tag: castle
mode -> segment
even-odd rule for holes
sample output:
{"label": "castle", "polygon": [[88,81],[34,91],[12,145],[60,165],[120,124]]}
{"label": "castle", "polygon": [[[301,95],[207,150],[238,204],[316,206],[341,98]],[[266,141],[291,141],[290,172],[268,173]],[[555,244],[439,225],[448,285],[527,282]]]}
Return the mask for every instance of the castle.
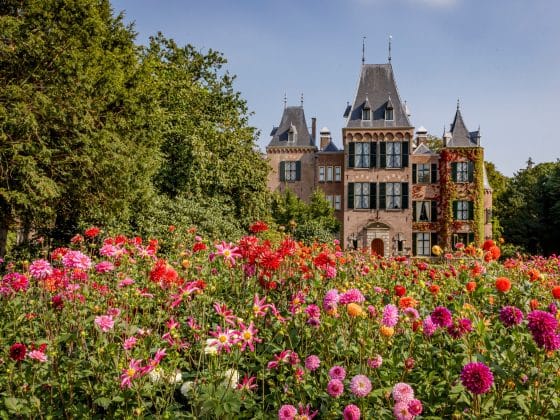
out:
{"label": "castle", "polygon": [[386,64],[362,64],[358,87],[352,104],[348,104],[344,113],[346,124],[342,130],[343,150],[339,150],[333,142],[328,127],[319,131],[319,145],[316,144],[316,118],[312,119],[311,134],[308,129],[303,106],[285,106],[280,124],[273,128],[266,152],[272,170],[269,175],[268,186],[272,191],[283,191],[288,188],[306,202],[315,189],[321,189],[332,206],[342,226],[339,238],[344,248],[367,248],[380,256],[431,256],[434,244],[449,250],[459,243],[480,243],[491,236],[492,190],[487,181],[484,165],[484,151],[480,144],[480,131],[470,132],[466,127],[458,104],[450,130],[443,135],[443,144],[435,148],[423,126],[417,129],[412,126],[406,105],[401,102],[390,61]]}

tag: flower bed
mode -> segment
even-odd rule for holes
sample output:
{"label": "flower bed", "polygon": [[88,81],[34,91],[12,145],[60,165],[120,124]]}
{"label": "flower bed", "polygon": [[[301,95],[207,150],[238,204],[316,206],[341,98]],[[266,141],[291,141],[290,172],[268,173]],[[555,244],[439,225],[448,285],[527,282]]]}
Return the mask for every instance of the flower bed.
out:
{"label": "flower bed", "polygon": [[209,243],[191,230],[174,229],[160,241],[120,236],[102,239],[95,229],[75,238],[68,248],[58,248],[31,262],[4,262],[1,290],[0,416],[10,419],[15,416],[94,417],[158,416],[173,418],[397,418],[552,417],[560,411],[560,374],[557,300],[560,296],[560,262],[559,258],[495,261],[482,251],[460,250],[435,264],[403,258],[381,259],[358,252],[342,252],[336,243],[305,247],[287,237],[276,243],[262,239],[267,230],[260,225],[258,231],[236,243]]}

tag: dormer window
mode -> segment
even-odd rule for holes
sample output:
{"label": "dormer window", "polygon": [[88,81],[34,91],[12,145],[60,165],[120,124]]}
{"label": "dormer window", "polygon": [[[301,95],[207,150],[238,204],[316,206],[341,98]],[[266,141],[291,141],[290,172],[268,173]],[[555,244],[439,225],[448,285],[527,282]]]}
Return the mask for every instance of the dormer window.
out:
{"label": "dormer window", "polygon": [[393,121],[394,117],[393,111],[392,107],[391,109],[387,108],[385,111],[385,120],[388,121]]}
{"label": "dormer window", "polygon": [[369,120],[371,119],[370,115],[371,115],[369,107],[368,109],[363,108],[365,109],[362,110],[362,120]]}
{"label": "dormer window", "polygon": [[297,140],[297,131],[294,125],[292,124],[290,127],[289,131],[288,129],[288,142],[296,142]]}

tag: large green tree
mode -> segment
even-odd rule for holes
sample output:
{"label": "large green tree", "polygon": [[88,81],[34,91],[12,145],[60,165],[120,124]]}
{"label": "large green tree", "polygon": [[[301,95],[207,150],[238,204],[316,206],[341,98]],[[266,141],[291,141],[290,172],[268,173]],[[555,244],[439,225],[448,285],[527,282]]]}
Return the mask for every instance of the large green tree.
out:
{"label": "large green tree", "polygon": [[234,78],[221,68],[227,62],[221,54],[211,50],[204,54],[191,45],[180,47],[172,40],[166,39],[161,34],[152,38],[147,55],[157,61],[159,66],[157,74],[160,91],[159,101],[166,121],[162,149],[164,160],[154,181],[161,193],[171,198],[183,196],[188,200],[220,203],[216,211],[226,207],[229,211],[222,216],[244,226],[266,214],[268,203],[268,191],[265,185],[269,167],[255,145],[256,130],[248,124],[249,112],[245,101],[233,87]]}
{"label": "large green tree", "polygon": [[131,204],[149,192],[152,177],[159,165],[159,109],[152,75],[154,70],[149,60],[142,60],[138,48],[134,43],[134,32],[123,24],[121,15],[115,17],[108,1],[100,0],[12,0],[3,2],[0,12],[0,255],[4,254],[6,231],[15,224],[36,229],[49,228],[63,239],[73,234],[80,222],[126,223],[131,214]]}
{"label": "large green tree", "polygon": [[560,162],[550,162],[528,167],[516,173],[502,195],[500,215],[500,222],[504,230],[504,236],[508,242],[524,247],[529,252],[549,255],[560,251],[558,240],[560,233],[558,221],[558,204],[559,194],[557,189],[560,179]]}

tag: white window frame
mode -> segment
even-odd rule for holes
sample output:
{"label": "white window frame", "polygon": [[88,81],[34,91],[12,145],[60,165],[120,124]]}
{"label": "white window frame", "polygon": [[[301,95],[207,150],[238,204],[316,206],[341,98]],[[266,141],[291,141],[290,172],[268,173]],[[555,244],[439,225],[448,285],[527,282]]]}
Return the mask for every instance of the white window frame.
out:
{"label": "white window frame", "polygon": [[356,142],[354,148],[355,146],[355,151],[354,155],[355,163],[354,168],[370,168],[370,148],[371,146],[369,142]]}
{"label": "white window frame", "polygon": [[334,181],[337,182],[341,182],[341,168],[342,170],[341,166],[335,166],[334,177]]}
{"label": "white window frame", "polygon": [[386,142],[386,168],[402,168],[402,142]]}
{"label": "white window frame", "polygon": [[371,199],[370,195],[371,193],[370,189],[370,185],[369,181],[364,183],[354,183],[354,209],[370,209],[370,199]]}
{"label": "white window frame", "polygon": [[295,161],[286,161],[284,167],[284,177],[285,181],[292,182],[297,180],[297,169],[296,171],[297,162]]}
{"label": "white window frame", "polygon": [[329,182],[333,182],[333,166],[327,166],[326,169],[326,181]]}
{"label": "white window frame", "polygon": [[431,166],[428,162],[428,164],[424,163],[419,163],[421,164],[417,164],[417,168],[416,181],[418,183],[424,184],[428,184],[431,183]]}
{"label": "white window frame", "polygon": [[469,181],[469,176],[468,171],[469,167],[468,162],[457,162],[456,167],[456,179],[458,183],[465,183]]}
{"label": "white window frame", "polygon": [[417,232],[416,235],[416,256],[431,256],[431,232]]}
{"label": "white window frame", "polygon": [[324,182],[325,180],[325,166],[319,166],[319,182]]}
{"label": "white window frame", "polygon": [[334,209],[337,210],[341,210],[341,195],[335,195],[334,198]]}
{"label": "white window frame", "polygon": [[393,121],[394,119],[394,109],[386,109],[385,112],[385,120],[388,121]]}
{"label": "white window frame", "polygon": [[398,210],[402,209],[402,184],[399,182],[395,183],[386,183],[386,209],[391,210]]}
{"label": "white window frame", "polygon": [[457,210],[456,214],[457,218],[456,220],[462,221],[466,221],[470,220],[469,215],[469,202],[465,200],[458,200],[457,203]]}
{"label": "white window frame", "polygon": [[[416,207],[416,222],[427,222],[431,221],[431,201],[421,200],[423,201],[415,201],[414,204]],[[421,220],[422,206],[425,206],[427,216],[427,220]]]}

